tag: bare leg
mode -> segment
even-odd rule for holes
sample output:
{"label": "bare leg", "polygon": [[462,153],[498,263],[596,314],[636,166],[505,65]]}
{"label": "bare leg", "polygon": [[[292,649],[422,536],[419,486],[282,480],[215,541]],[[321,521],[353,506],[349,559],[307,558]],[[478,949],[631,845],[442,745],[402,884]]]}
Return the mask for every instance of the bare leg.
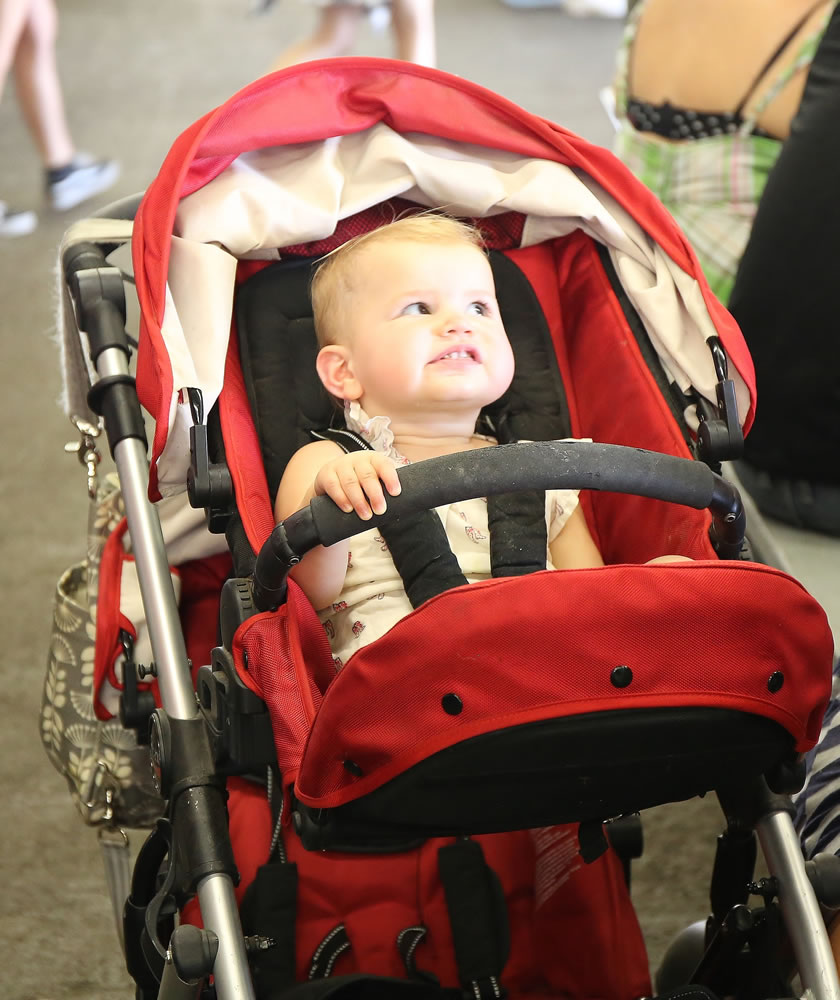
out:
{"label": "bare leg", "polygon": [[278,70],[298,63],[344,55],[351,49],[356,39],[360,18],[364,12],[362,8],[346,4],[336,4],[321,9],[319,22],[313,35],[296,43],[282,53],[277,62],[272,66],[272,70]]}
{"label": "bare leg", "polygon": [[29,14],[30,0],[0,0],[0,98],[1,100],[7,78],[14,61],[19,41]]}
{"label": "bare leg", "polygon": [[46,168],[63,167],[70,163],[75,153],[66,118],[56,59],[57,13],[53,0],[30,0],[28,17],[19,41],[14,60],[14,70],[17,96],[26,121]]}
{"label": "bare leg", "polygon": [[392,0],[392,22],[396,45],[397,58],[427,66],[436,66],[436,49],[434,15],[434,0]]}

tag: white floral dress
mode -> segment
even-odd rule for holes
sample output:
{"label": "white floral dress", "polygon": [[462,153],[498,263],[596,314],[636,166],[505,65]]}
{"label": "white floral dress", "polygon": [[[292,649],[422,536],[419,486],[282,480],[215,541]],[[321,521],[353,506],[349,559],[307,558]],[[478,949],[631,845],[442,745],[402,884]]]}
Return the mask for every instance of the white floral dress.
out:
{"label": "white floral dress", "polygon": [[[334,604],[318,611],[318,615],[329,637],[337,670],[342,667],[356,650],[381,637],[395,624],[413,610],[383,537],[374,527],[350,539],[347,573],[340,597]],[[466,579],[471,583],[491,577],[487,504],[486,498],[478,498],[436,507],[451,548]],[[382,416],[368,417],[355,401],[345,409],[345,421],[348,429],[362,436],[374,449],[390,456],[399,467],[410,462],[395,449],[389,418]],[[553,490],[546,493],[547,540],[550,545],[558,536],[578,504],[578,490]],[[547,550],[547,568],[554,568]]]}

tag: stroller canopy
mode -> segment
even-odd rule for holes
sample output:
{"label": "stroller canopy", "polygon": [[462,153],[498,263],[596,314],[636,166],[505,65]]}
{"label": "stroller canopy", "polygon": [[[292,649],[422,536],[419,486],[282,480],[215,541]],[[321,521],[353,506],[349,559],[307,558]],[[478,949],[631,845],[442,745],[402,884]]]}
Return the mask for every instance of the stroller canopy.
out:
{"label": "stroller canopy", "polygon": [[207,411],[221,393],[239,261],[281,260],[285,249],[328,240],[340,222],[396,197],[478,220],[513,212],[522,218],[517,246],[527,246],[580,229],[607,248],[626,293],[642,319],[668,376],[682,389],[693,388],[714,402],[717,379],[706,339],[718,335],[728,355],[742,423],[751,424],[754,395],[752,363],[735,321],[711,293],[695,256],[669,214],[611,153],[459,77],[401,62],[373,58],[310,62],[258,80],[189,128],[176,141],[139,208],[132,249],[142,314],[137,384],[141,399],[156,421],[150,488],[152,499],[184,490],[189,459],[188,432],[193,419],[181,389],[200,387]]}

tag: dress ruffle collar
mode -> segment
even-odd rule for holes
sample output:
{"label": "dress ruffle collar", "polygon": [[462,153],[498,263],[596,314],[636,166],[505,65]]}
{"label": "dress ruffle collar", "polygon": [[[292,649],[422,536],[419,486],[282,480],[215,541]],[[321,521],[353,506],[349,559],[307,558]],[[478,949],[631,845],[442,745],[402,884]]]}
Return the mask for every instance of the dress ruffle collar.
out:
{"label": "dress ruffle collar", "polygon": [[360,435],[377,451],[389,456],[399,466],[410,464],[409,460],[396,449],[390,418],[382,415],[369,417],[356,400],[351,401],[345,400],[344,405],[344,418],[347,429]]}

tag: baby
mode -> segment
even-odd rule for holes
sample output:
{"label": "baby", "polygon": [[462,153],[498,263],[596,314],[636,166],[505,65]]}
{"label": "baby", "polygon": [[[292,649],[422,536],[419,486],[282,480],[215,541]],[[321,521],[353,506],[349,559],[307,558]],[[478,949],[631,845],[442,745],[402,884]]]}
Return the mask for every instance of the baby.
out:
{"label": "baby", "polygon": [[[368,519],[385,511],[388,497],[401,492],[396,467],[436,456],[495,446],[496,441],[474,432],[481,408],[499,398],[510,385],[514,370],[513,353],[499,313],[491,269],[478,230],[442,215],[424,214],[403,219],[352,240],[328,257],[316,272],[312,286],[313,313],[321,348],[315,365],[324,387],[344,405],[347,427],[364,437],[374,450],[346,454],[331,440],[304,445],[289,461],[276,495],[275,514],[279,521],[308,504],[313,497],[327,494],[344,510]],[[291,574],[320,614],[340,667],[354,650],[380,636],[413,609],[382,537],[373,529],[346,541],[310,551]],[[578,505],[577,491],[557,490],[546,493],[547,568],[578,568],[604,565]],[[436,509],[461,568],[469,583],[491,576],[486,500],[474,499]]]}

